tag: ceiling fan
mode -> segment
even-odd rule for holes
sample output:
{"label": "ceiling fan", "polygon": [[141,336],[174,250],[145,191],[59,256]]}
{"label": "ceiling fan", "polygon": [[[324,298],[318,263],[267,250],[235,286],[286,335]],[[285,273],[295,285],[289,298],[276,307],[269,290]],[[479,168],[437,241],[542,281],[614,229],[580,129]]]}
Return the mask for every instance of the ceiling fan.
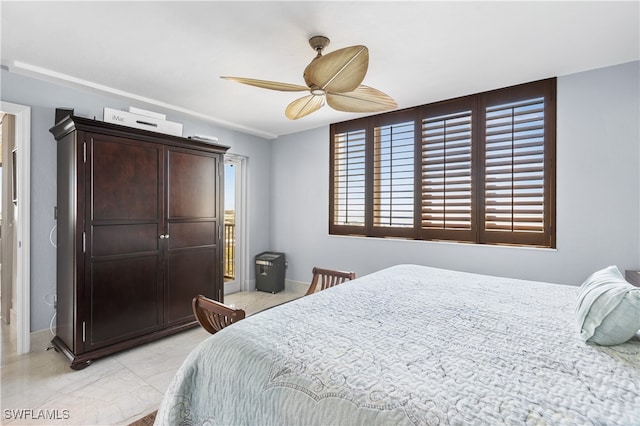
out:
{"label": "ceiling fan", "polygon": [[220,77],[225,79],[249,85],[272,90],[296,92],[309,90],[310,94],[291,102],[285,110],[285,114],[289,119],[294,120],[301,118],[318,110],[326,103],[335,110],[349,112],[378,112],[390,110],[396,108],[397,104],[391,97],[376,89],[361,84],[367,72],[369,57],[367,46],[358,45],[345,48],[329,53],[323,56],[322,52],[330,41],[326,36],[314,36],[309,39],[309,44],[317,52],[316,56],[304,70],[303,77],[307,87],[301,85],[254,79],[238,77]]}

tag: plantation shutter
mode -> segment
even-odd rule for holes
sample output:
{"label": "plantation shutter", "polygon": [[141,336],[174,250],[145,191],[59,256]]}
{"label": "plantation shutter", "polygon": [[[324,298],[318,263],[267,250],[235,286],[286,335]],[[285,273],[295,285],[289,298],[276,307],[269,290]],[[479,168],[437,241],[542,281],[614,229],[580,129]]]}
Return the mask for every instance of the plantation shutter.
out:
{"label": "plantation shutter", "polygon": [[[414,223],[414,182],[415,144],[414,140],[415,126],[415,113],[406,118],[403,114],[393,117],[393,124],[387,124],[375,125],[373,133],[373,213],[372,217],[373,227],[372,234],[376,235],[376,228],[387,228],[382,231],[384,236],[394,236],[413,235]],[[390,228],[399,228],[394,231]]]}
{"label": "plantation shutter", "polygon": [[421,230],[423,238],[471,241],[475,239],[474,213],[473,158],[473,134],[472,127],[474,102],[470,99],[464,99],[459,101],[424,107],[421,113],[421,192],[422,196],[421,213]]}
{"label": "plantation shutter", "polygon": [[556,79],[552,78],[369,117],[330,125],[330,192],[329,223],[330,233],[380,237],[400,237],[435,241],[443,240],[485,244],[555,247],[555,179]]}
{"label": "plantation shutter", "polygon": [[553,135],[549,135],[549,122],[548,99],[543,91],[532,91],[529,96],[513,88],[509,94],[497,92],[493,101],[489,93],[487,104],[483,107],[484,121],[483,201],[482,240],[486,242],[542,245],[549,246],[550,225],[549,218],[550,214],[549,197],[551,173],[549,154]]}
{"label": "plantation shutter", "polygon": [[[351,233],[350,228],[361,228],[365,226],[365,188],[366,184],[365,167],[365,151],[366,130],[357,128],[352,130],[340,131],[333,134],[333,142],[331,146],[331,167],[333,203],[333,207],[330,213],[330,228],[337,233]],[[362,229],[354,232],[363,233]],[[337,231],[341,226],[343,231]]]}

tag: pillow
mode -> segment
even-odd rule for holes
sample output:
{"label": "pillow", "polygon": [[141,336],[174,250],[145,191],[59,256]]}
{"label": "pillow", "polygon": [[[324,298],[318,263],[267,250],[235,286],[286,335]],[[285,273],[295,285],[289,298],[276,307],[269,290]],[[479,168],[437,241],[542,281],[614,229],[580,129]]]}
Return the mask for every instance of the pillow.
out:
{"label": "pillow", "polygon": [[634,336],[640,328],[640,288],[634,287],[626,281],[616,266],[610,266],[590,275],[581,286],[576,305],[576,310],[578,325],[582,338],[586,341],[606,346],[624,343]]}

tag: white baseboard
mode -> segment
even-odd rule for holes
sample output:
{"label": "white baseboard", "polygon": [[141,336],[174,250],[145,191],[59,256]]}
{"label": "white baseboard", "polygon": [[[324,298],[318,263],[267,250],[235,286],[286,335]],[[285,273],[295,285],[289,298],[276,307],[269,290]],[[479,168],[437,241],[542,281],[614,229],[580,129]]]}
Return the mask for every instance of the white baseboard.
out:
{"label": "white baseboard", "polygon": [[[310,284],[311,283],[297,281],[293,280],[285,279],[285,290],[304,293],[306,292]],[[256,291],[256,284],[255,280],[246,280],[247,290],[243,289],[242,291]]]}
{"label": "white baseboard", "polygon": [[54,338],[49,329],[46,329],[30,333],[30,352],[45,351],[51,344],[51,340]]}
{"label": "white baseboard", "polygon": [[17,322],[17,313],[13,307],[11,309],[10,307],[9,320],[11,325],[15,325]]}
{"label": "white baseboard", "polygon": [[306,292],[310,285],[310,283],[308,283],[297,281],[285,279],[285,290],[297,292],[302,293],[306,293]]}
{"label": "white baseboard", "polygon": [[256,289],[256,284],[255,280],[247,280],[246,283],[246,288],[241,288],[241,291],[255,291]]}

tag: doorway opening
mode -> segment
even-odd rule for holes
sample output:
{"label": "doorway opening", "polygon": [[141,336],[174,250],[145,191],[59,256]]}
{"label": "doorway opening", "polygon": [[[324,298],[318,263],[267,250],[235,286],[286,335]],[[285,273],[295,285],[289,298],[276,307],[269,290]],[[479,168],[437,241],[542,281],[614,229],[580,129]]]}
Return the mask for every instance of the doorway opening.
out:
{"label": "doorway opening", "polygon": [[[3,316],[10,312],[8,319],[15,323],[16,349],[17,354],[29,353],[30,347],[30,188],[30,131],[31,125],[30,108],[26,106],[0,101],[0,112],[13,116],[12,138],[15,142],[14,148],[9,150],[8,146],[3,146],[3,183],[2,198],[10,201],[7,211],[3,208],[2,234],[4,238],[2,250],[7,247],[7,243],[11,244],[12,257],[10,261],[12,268],[9,268],[9,261],[3,252],[2,276],[3,296],[1,301],[3,312]],[[5,292],[12,292],[10,300],[5,300]],[[7,290],[7,284],[12,284],[12,290]],[[9,276],[6,269],[12,269]],[[9,231],[13,234],[10,238]],[[7,140],[3,135],[3,141]]]}
{"label": "doorway opening", "polygon": [[10,335],[15,337],[16,329],[16,288],[14,255],[15,251],[15,235],[14,230],[16,222],[15,214],[16,210],[13,201],[13,172],[16,161],[12,161],[15,145],[15,116],[0,111],[0,317],[3,324],[9,325]]}
{"label": "doorway opening", "polygon": [[244,280],[246,270],[245,241],[245,171],[246,157],[230,154],[226,154],[224,164],[224,294],[229,294],[241,291],[244,287]]}

